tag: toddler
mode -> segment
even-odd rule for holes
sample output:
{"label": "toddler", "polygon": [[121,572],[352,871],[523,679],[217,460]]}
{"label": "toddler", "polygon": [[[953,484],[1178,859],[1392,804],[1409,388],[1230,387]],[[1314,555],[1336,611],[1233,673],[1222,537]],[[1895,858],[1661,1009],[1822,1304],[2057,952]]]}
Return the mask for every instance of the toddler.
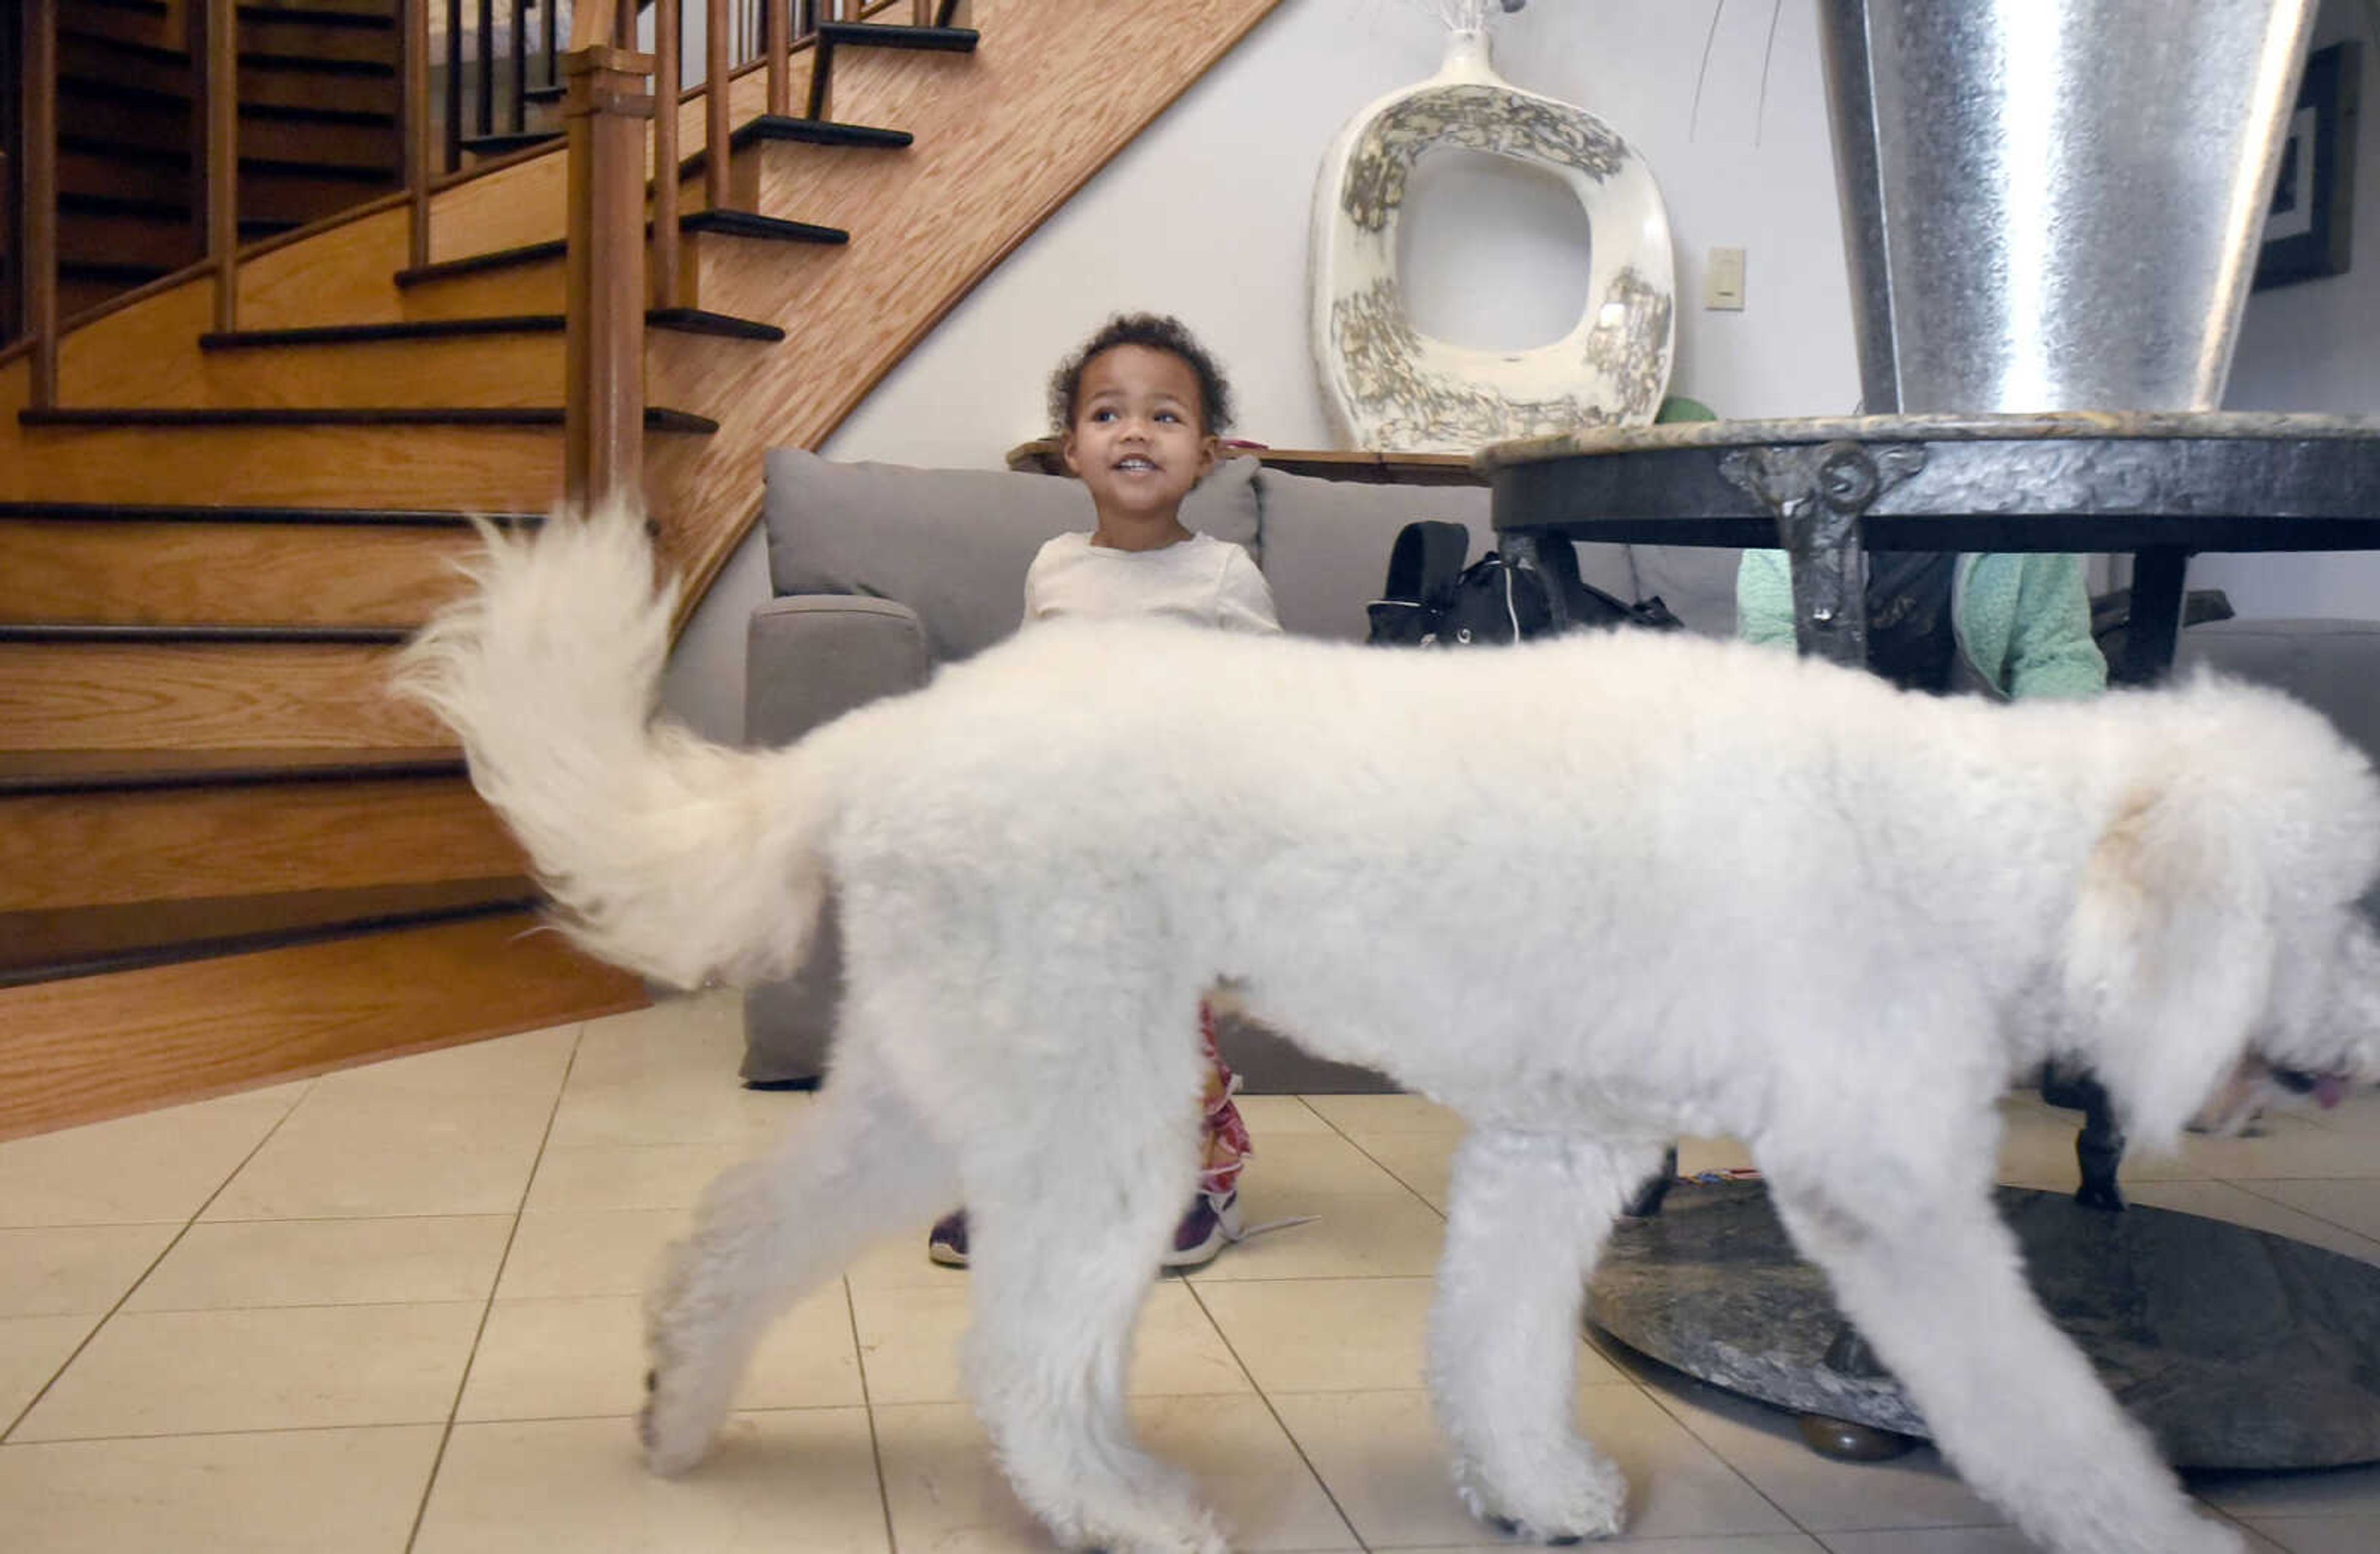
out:
{"label": "toddler", "polygon": [[[1215,363],[1176,319],[1136,313],[1114,318],[1058,369],[1050,384],[1050,417],[1062,431],[1063,460],[1090,492],[1097,519],[1092,532],[1062,534],[1040,548],[1028,572],[1025,593],[1025,624],[1058,616],[1168,615],[1229,630],[1280,631],[1269,587],[1245,550],[1189,528],[1181,522],[1181,504],[1216,464],[1220,432],[1230,423],[1229,389]],[[1244,1233],[1235,1185],[1251,1142],[1232,1097],[1237,1082],[1217,1051],[1213,1011],[1201,1002],[1198,1035],[1209,1067],[1203,1103],[1201,1181],[1161,1262],[1177,1269],[1202,1266]],[[929,1239],[929,1257],[939,1264],[965,1266],[966,1223],[963,1208],[937,1222]]]}

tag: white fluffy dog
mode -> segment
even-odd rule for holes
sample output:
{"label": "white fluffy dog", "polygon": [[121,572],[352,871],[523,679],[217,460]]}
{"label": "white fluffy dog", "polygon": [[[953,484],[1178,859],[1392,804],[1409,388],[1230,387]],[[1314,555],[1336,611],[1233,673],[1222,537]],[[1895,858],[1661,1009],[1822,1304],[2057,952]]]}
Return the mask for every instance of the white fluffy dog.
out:
{"label": "white fluffy dog", "polygon": [[2380,867],[2380,790],[2364,759],[2316,715],[2273,693],[2213,681],[2082,704],[2004,707],[1900,694],[1870,677],[1764,650],[1652,634],[1581,636],[1494,652],[1391,652],[1148,624],[1047,625],[776,752],[728,750],[650,721],[670,614],[637,513],[558,517],[534,543],[492,539],[475,593],[434,623],[409,656],[408,685],[462,734],[480,788],[519,833],[580,942],[619,964],[676,985],[765,978],[795,968],[829,889],[840,903],[849,976],[830,1085],[792,1140],[715,1184],[653,1305],[646,1449],[662,1473],[698,1459],[766,1323],[874,1236],[963,1200],[975,1219],[970,1390],[1017,1493],[1063,1544],[1124,1551],[1222,1549],[1226,1541],[1184,1480],[1136,1447],[1123,1405],[1133,1324],[1194,1169],[1196,1001],[1219,987],[1317,1054],[1375,1066],[1463,1115],[1427,1368],[1463,1499],[1481,1517],[1553,1543],[1621,1527],[1622,1476],[1573,1430],[1573,1350],[1585,1281],[1616,1212],[1682,1131],[1747,1141],[1787,1225],[1973,1485],[2060,1554],[2192,1554],[2241,1547],[2230,1529],[2195,1516],[2170,1474],[2033,1298],[1990,1200],[2001,1089],[2053,1053],[2091,1066],[2136,1144],[2163,1146],[2245,1062],[2328,1076],[2380,1071],[2380,946],[2352,906]]}

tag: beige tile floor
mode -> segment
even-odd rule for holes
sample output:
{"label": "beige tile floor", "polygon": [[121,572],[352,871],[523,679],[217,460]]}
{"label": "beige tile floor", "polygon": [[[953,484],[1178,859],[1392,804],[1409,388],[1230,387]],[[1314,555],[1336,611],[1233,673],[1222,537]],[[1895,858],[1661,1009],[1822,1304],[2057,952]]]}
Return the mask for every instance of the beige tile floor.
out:
{"label": "beige tile floor", "polygon": [[[629,1423],[640,1385],[638,1295],[661,1244],[679,1232],[702,1184],[810,1103],[736,1087],[737,1006],[715,997],[406,1060],[0,1147],[0,1548],[30,1554],[475,1554],[565,1548],[573,1554],[1030,1550],[1046,1547],[997,1477],[960,1392],[953,1348],[965,1319],[965,1276],[929,1266],[916,1228],[890,1239],[773,1329],[715,1456],[682,1481],[655,1481],[638,1469]],[[1202,1273],[1160,1282],[1148,1308],[1132,1382],[1138,1423],[1158,1449],[1196,1474],[1249,1550],[1483,1549],[1502,1547],[1460,1512],[1417,1378],[1454,1129],[1450,1114],[1410,1097],[1255,1098],[1246,1107],[1259,1152],[1245,1184],[1251,1217],[1320,1216],[1235,1248]],[[1926,1451],[1879,1466],[1831,1463],[1803,1451],[1784,1416],[1581,1342],[1585,1428],[1626,1468],[1635,1499],[1627,1545],[1685,1554],[2017,1554],[2025,1546]],[[2238,1220],[2380,1264],[2380,1100],[2130,1168],[2138,1199]],[[2269,1548],[2307,1554],[2380,1550],[2380,1469],[2198,1481],[2196,1492]],[[2069,1185],[2071,1119],[2011,1098],[2007,1179]],[[1739,1162],[1725,1141],[1693,1142],[1688,1170]]]}

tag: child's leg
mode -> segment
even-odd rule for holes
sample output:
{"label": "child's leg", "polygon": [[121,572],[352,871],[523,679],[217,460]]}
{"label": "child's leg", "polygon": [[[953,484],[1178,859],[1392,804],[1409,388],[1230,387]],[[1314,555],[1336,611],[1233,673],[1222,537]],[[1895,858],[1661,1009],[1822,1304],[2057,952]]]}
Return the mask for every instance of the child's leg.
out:
{"label": "child's leg", "polygon": [[1215,1016],[1211,1005],[1202,998],[1199,1010],[1199,1038],[1208,1074],[1202,1102],[1202,1167],[1199,1187],[1211,1199],[1220,1200],[1234,1191],[1245,1160],[1253,1151],[1245,1123],[1232,1099],[1239,1082],[1223,1060],[1217,1046]]}

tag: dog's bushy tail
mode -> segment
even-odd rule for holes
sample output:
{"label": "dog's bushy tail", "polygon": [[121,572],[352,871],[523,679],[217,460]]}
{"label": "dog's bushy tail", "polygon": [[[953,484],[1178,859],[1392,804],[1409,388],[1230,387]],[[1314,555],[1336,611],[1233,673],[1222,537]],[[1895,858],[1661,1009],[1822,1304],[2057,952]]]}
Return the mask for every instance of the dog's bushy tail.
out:
{"label": "dog's bushy tail", "polygon": [[396,688],[433,710],[462,738],[475,787],[511,826],[556,905],[560,927],[594,955],[676,986],[759,980],[798,967],[825,889],[817,842],[827,806],[798,750],[751,753],[714,745],[652,715],[678,587],[657,584],[641,510],[620,503],[586,516],[559,512],[530,540],[480,526],[485,549],[467,571],[477,587],[422,630],[400,660]]}

